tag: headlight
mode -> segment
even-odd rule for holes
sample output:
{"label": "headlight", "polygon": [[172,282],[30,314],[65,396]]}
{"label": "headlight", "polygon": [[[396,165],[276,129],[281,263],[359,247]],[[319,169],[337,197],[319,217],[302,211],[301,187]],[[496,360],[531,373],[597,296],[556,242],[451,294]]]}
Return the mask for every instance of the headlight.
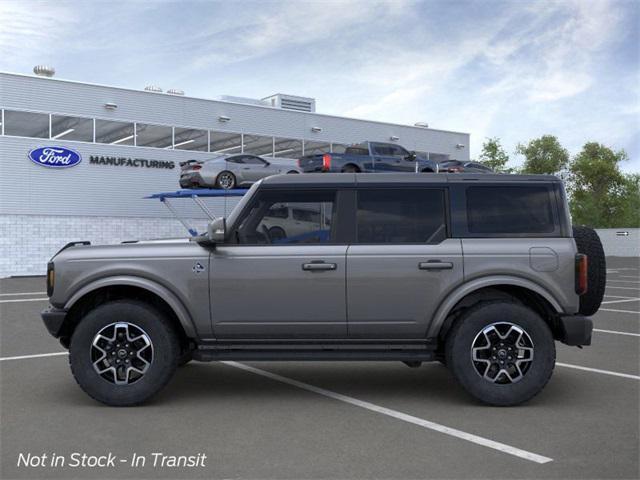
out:
{"label": "headlight", "polygon": [[54,288],[55,278],[54,263],[50,261],[47,265],[47,293],[48,297],[51,297],[53,293]]}

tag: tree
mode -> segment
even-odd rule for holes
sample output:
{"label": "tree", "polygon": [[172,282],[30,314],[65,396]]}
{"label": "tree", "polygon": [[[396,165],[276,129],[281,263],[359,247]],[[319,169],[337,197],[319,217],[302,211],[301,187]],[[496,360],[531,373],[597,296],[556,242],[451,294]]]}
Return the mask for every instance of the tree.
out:
{"label": "tree", "polygon": [[479,160],[481,163],[497,172],[504,173],[510,173],[514,170],[505,166],[509,161],[509,157],[502,146],[499,138],[494,137],[492,138],[487,138],[483,145]]}
{"label": "tree", "polygon": [[521,173],[534,174],[560,174],[565,170],[569,162],[569,154],[567,150],[563,148],[556,137],[552,135],[543,135],[542,137],[531,140],[526,144],[517,144],[516,153],[524,155],[525,161]]}
{"label": "tree", "polygon": [[573,222],[601,228],[628,227],[640,227],[640,192],[639,188],[640,176],[636,174],[625,175],[620,171],[619,163],[627,159],[626,153],[622,150],[615,152],[609,148],[596,142],[589,142],[584,145],[580,153],[572,160],[569,170],[569,190],[571,195],[570,206]]}

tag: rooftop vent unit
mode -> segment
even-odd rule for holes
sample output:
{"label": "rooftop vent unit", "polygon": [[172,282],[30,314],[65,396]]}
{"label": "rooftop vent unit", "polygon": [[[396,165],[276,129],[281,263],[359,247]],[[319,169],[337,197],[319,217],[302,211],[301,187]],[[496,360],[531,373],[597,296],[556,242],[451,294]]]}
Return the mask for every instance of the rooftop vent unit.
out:
{"label": "rooftop vent unit", "polygon": [[158,93],[162,93],[163,89],[158,86],[153,85],[149,85],[144,88],[145,92],[146,91]]}
{"label": "rooftop vent unit", "polygon": [[315,99],[307,97],[302,97],[284,94],[277,94],[261,99],[273,107],[290,110],[305,112],[315,112]]}
{"label": "rooftop vent unit", "polygon": [[424,122],[418,122],[414,123],[414,126],[424,128],[429,128],[429,127],[428,123]]}
{"label": "rooftop vent unit", "polygon": [[185,92],[183,90],[177,89],[170,89],[165,93],[173,95],[184,96]]}
{"label": "rooftop vent unit", "polygon": [[34,74],[39,76],[48,77],[53,77],[55,74],[55,68],[50,66],[42,65],[38,65],[33,68],[33,70]]}

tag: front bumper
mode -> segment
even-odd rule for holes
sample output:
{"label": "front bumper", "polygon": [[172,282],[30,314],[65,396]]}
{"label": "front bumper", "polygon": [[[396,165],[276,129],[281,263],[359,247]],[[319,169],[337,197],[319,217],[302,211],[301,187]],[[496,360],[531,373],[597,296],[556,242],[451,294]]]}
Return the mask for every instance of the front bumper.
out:
{"label": "front bumper", "polygon": [[579,315],[572,315],[568,316],[561,316],[559,319],[559,333],[561,342],[571,346],[591,345],[591,339],[593,327],[593,323],[590,318]]}
{"label": "front bumper", "polygon": [[64,324],[66,318],[67,312],[66,310],[58,309],[50,305],[46,310],[42,311],[41,315],[44,323],[47,329],[52,336],[58,338],[60,337]]}

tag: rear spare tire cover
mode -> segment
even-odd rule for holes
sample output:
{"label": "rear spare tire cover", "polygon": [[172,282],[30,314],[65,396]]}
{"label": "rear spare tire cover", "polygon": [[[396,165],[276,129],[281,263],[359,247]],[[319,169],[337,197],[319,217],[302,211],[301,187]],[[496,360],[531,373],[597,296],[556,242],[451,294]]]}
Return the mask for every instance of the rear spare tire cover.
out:
{"label": "rear spare tire cover", "polygon": [[604,251],[599,236],[593,229],[583,226],[573,226],[573,235],[579,253],[587,255],[588,259],[588,288],[586,293],[580,297],[580,305],[579,312],[583,315],[589,316],[595,314],[598,310],[603,299],[606,283],[606,261]]}

